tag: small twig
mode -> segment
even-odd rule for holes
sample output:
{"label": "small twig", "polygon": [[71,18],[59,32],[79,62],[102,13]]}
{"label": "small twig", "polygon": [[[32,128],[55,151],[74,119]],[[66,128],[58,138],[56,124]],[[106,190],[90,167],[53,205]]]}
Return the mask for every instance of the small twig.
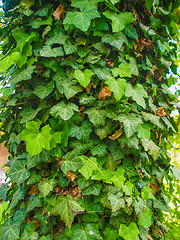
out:
{"label": "small twig", "polygon": [[88,156],[83,155],[86,159],[96,166],[96,167],[102,175],[103,177],[103,173],[102,172],[96,164],[87,157]]}

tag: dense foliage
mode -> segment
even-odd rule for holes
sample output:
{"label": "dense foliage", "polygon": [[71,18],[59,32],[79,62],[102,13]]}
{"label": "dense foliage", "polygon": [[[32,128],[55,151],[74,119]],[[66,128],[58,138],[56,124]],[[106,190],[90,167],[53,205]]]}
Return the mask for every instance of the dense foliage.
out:
{"label": "dense foliage", "polygon": [[9,202],[9,214],[4,216],[5,223],[1,233],[1,240],[32,239],[46,240],[57,239],[87,240],[103,239],[112,240],[121,239],[130,240],[163,239],[167,230],[163,222],[163,212],[169,212],[168,201],[163,183],[164,178],[168,184],[172,181],[172,168],[168,154],[165,148],[170,135],[178,131],[170,114],[176,104],[176,97],[169,92],[168,87],[176,81],[173,77],[167,77],[170,68],[175,75],[177,68],[173,60],[176,56],[176,25],[178,21],[174,9],[179,6],[179,1],[151,0],[36,0],[8,1],[4,3],[5,14],[0,32],[2,51],[2,60],[0,61],[2,89],[0,122],[2,122],[1,130],[5,133],[0,140],[5,141],[11,155],[9,159],[7,175],[10,179],[0,190],[0,198]]}

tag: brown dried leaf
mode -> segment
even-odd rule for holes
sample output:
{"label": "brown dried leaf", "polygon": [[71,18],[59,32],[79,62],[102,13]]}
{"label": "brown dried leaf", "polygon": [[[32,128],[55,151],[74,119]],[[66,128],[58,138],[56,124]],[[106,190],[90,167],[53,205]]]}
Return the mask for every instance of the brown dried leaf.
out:
{"label": "brown dried leaf", "polygon": [[86,93],[89,94],[91,89],[94,84],[95,83],[90,82],[86,88]]}
{"label": "brown dried leaf", "polygon": [[99,100],[104,100],[105,101],[106,96],[111,96],[111,91],[108,86],[105,87],[101,89],[103,90],[100,91],[98,96]]}
{"label": "brown dried leaf", "polygon": [[159,116],[168,116],[168,114],[164,111],[164,107],[160,107],[162,108],[158,108],[158,110],[156,114]]}
{"label": "brown dried leaf", "polygon": [[123,131],[121,127],[120,129],[116,130],[116,132],[111,136],[109,138],[114,141],[115,140],[119,138],[123,133]]}
{"label": "brown dried leaf", "polygon": [[54,12],[53,15],[55,19],[56,20],[60,20],[61,16],[63,20],[64,18],[64,13],[65,15],[64,6],[60,4]]}
{"label": "brown dried leaf", "polygon": [[63,221],[59,221],[61,222],[58,222],[57,228],[58,232],[57,230],[57,235],[64,231],[66,226],[65,227],[65,223]]}
{"label": "brown dried leaf", "polygon": [[35,195],[39,193],[38,184],[36,184],[36,186],[35,184],[29,193],[29,195]]}
{"label": "brown dried leaf", "polygon": [[39,228],[39,221],[37,220],[33,220],[34,224],[35,222],[36,229]]}
{"label": "brown dried leaf", "polygon": [[81,106],[79,112],[79,116],[81,117],[82,121],[84,121],[85,115],[84,110],[85,112],[85,106]]}
{"label": "brown dried leaf", "polygon": [[67,178],[72,180],[73,182],[77,177],[78,176],[74,174],[74,172],[69,170],[67,174],[66,173]]}

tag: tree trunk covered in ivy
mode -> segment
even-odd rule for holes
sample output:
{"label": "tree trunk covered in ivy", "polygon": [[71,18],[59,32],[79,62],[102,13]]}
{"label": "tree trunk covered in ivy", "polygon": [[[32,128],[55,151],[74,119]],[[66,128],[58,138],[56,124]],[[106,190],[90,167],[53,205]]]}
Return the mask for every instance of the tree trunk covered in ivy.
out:
{"label": "tree trunk covered in ivy", "polygon": [[7,175],[9,180],[0,190],[0,198],[9,202],[9,210],[4,217],[4,225],[1,232],[1,240],[36,240],[66,239],[79,240],[122,239],[129,240],[164,239],[167,229],[163,223],[163,213],[169,210],[163,179],[170,184],[173,179],[169,157],[165,147],[169,136],[176,132],[176,127],[170,115],[175,105],[176,97],[169,92],[168,87],[175,83],[174,77],[168,78],[169,70],[176,75],[177,68],[173,60],[176,56],[177,18],[174,11],[179,5],[179,1],[165,0],[63,0],[25,0],[13,1],[4,1],[5,16],[0,31],[2,51],[2,58],[0,62],[2,87],[1,108],[1,131],[5,132],[0,140],[5,141],[11,155],[7,164],[9,168]]}

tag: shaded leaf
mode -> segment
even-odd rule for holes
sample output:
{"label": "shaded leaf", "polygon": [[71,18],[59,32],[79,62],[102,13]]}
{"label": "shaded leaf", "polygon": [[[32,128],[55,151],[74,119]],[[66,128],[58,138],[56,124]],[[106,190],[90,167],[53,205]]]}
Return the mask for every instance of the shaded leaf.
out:
{"label": "shaded leaf", "polygon": [[28,177],[29,179],[30,173],[28,169],[26,169],[26,167],[27,161],[25,160],[18,160],[14,161],[14,162],[8,175],[12,180],[17,182],[17,184],[23,183]]}
{"label": "shaded leaf", "polygon": [[91,108],[87,109],[84,113],[88,114],[89,119],[93,124],[96,128],[97,127],[105,125],[106,115],[106,114],[105,110],[99,110],[95,108]]}
{"label": "shaded leaf", "polygon": [[151,156],[152,156],[154,160],[157,160],[159,156],[160,152],[160,148],[151,140],[146,139],[148,138],[143,138],[142,140],[142,144],[145,149],[145,151],[148,151]]}
{"label": "shaded leaf", "polygon": [[70,119],[74,114],[74,111],[78,111],[79,110],[77,105],[76,105],[73,103],[68,103],[67,105],[63,102],[61,102],[57,104],[51,108],[51,114],[55,114],[60,116],[64,121],[65,119],[65,121]]}
{"label": "shaded leaf", "polygon": [[78,170],[83,164],[83,161],[78,157],[70,153],[69,153],[65,155],[65,162],[64,160],[61,165],[61,169],[66,175],[69,170],[74,171]]}
{"label": "shaded leaf", "polygon": [[30,196],[26,211],[26,212],[30,212],[32,210],[36,207],[41,207],[42,205],[42,199],[39,198],[39,193],[37,196],[33,196],[35,195]]}
{"label": "shaded leaf", "polygon": [[120,209],[121,208],[125,208],[125,202],[123,198],[118,197],[118,195],[110,194],[108,196],[108,200],[109,200],[111,204],[112,212],[114,212]]}
{"label": "shaded leaf", "polygon": [[116,48],[119,50],[121,50],[123,43],[129,44],[128,43],[128,41],[122,32],[118,32],[120,33],[108,34],[103,35],[102,40],[103,43],[107,43]]}
{"label": "shaded leaf", "polygon": [[92,124],[87,120],[86,120],[82,122],[81,126],[73,125],[70,127],[70,131],[69,135],[72,137],[76,137],[78,140],[85,141],[85,142],[89,139],[89,135],[92,131]]}
{"label": "shaded leaf", "polygon": [[13,221],[13,224],[10,218],[6,223],[4,227],[2,228],[1,233],[1,239],[4,240],[15,240],[19,239],[20,231],[20,227],[19,223],[14,223]]}
{"label": "shaded leaf", "polygon": [[30,66],[25,69],[20,70],[22,69],[20,69],[16,70],[12,75],[11,79],[10,80],[11,84],[14,84],[20,82],[24,80],[28,80],[31,79],[31,76],[34,71],[34,69],[37,67],[33,66]]}
{"label": "shaded leaf", "polygon": [[40,85],[35,88],[33,92],[33,93],[39,97],[40,99],[44,99],[45,98],[53,91],[54,87],[54,82],[52,81],[48,83],[47,86]]}

